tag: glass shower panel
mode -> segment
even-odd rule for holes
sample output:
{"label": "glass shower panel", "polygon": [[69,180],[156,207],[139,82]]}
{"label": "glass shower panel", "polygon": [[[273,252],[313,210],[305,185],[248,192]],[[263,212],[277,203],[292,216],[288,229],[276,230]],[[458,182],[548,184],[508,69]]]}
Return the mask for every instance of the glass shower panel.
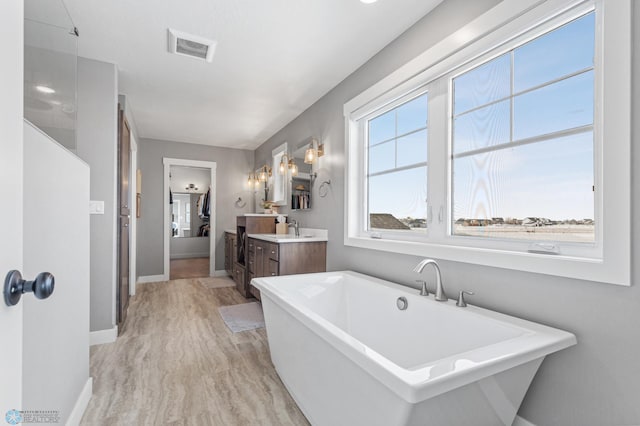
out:
{"label": "glass shower panel", "polygon": [[[46,6],[32,0],[26,0],[25,5],[24,48],[24,117],[41,130],[66,148],[74,152],[76,148],[77,108],[77,37],[74,26],[61,0],[46,2]],[[34,8],[34,3],[41,6]]]}

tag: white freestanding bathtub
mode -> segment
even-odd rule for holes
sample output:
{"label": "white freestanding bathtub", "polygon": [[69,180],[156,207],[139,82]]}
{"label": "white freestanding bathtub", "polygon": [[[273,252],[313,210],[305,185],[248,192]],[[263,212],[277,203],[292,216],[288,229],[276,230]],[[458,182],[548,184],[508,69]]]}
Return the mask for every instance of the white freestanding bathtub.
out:
{"label": "white freestanding bathtub", "polygon": [[[476,307],[458,308],[453,301],[437,302],[431,297],[419,296],[417,290],[353,272],[333,272],[253,279],[252,283],[261,293],[272,360],[281,379],[309,421],[317,426],[429,425],[456,426],[511,425],[527,389],[544,356],[577,343],[573,334]],[[408,300],[407,310],[400,310],[395,302],[400,296]]]}

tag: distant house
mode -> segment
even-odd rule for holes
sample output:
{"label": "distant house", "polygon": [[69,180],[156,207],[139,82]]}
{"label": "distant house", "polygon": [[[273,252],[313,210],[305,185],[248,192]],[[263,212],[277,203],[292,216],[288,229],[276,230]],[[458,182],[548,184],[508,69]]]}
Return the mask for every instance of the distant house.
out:
{"label": "distant house", "polygon": [[392,215],[387,213],[380,214],[374,213],[370,213],[370,227],[376,229],[388,229],[407,230],[412,229],[403,223],[398,219]]}
{"label": "distant house", "polygon": [[411,228],[427,228],[426,219],[412,219],[409,221],[407,221],[402,222],[406,224]]}

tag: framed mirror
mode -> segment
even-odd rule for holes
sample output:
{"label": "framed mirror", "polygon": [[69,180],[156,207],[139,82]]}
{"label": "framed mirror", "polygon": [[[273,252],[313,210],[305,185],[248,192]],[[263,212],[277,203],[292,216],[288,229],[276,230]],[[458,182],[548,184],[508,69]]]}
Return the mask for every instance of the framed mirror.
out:
{"label": "framed mirror", "polygon": [[292,210],[308,210],[312,208],[311,191],[313,183],[312,175],[313,173],[312,164],[304,163],[305,153],[310,143],[305,141],[294,150],[291,155],[293,160],[297,167],[297,175],[289,174],[289,180],[290,206]]}
{"label": "framed mirror", "polygon": [[281,171],[281,164],[288,164],[288,147],[286,142],[281,145],[272,151],[272,169],[273,171],[271,181],[271,194],[270,199],[275,205],[282,206],[287,205],[288,199],[288,183],[287,179],[289,175],[287,167]]}

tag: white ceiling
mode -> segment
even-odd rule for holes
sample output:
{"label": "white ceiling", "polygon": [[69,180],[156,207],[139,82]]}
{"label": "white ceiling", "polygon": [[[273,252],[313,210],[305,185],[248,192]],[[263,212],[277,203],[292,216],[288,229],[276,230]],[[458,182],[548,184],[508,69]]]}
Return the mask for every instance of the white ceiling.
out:
{"label": "white ceiling", "polygon": [[[116,63],[120,71],[120,93],[127,95],[140,137],[249,149],[257,147],[325,94],[443,0],[381,0],[370,5],[354,0],[66,0],[70,14],[80,33],[78,52],[80,56]],[[218,41],[212,64],[167,53],[168,27]]]}

